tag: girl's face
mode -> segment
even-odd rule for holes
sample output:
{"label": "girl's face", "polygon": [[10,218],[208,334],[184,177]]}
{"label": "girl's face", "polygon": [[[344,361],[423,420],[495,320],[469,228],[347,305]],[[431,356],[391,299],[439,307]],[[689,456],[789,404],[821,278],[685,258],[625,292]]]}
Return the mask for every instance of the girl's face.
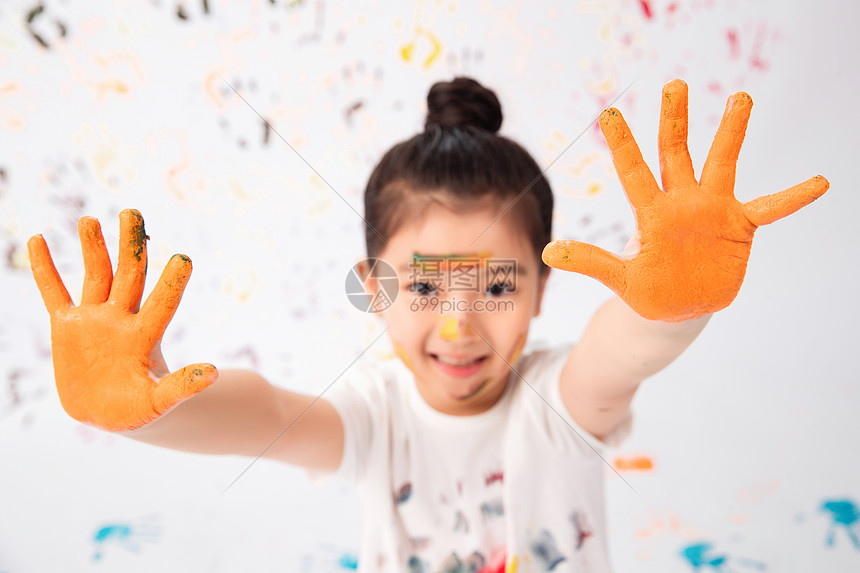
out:
{"label": "girl's face", "polygon": [[487,207],[456,213],[435,204],[422,213],[423,220],[404,224],[388,241],[379,257],[396,269],[399,281],[399,293],[393,304],[381,313],[389,328],[388,332],[399,356],[415,375],[418,390],[428,404],[437,410],[452,415],[473,415],[487,410],[499,399],[504,390],[511,366],[515,363],[525,342],[531,319],[538,315],[547,275],[540,281],[538,263],[525,232],[513,225],[509,214],[494,220],[500,211]]}

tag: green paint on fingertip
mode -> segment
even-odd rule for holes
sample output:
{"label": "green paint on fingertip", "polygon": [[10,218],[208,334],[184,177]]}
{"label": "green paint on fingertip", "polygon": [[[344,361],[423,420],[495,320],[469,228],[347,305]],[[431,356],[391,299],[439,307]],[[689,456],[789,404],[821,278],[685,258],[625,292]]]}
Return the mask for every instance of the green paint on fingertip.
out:
{"label": "green paint on fingertip", "polygon": [[133,254],[138,261],[140,261],[145,248],[146,242],[150,237],[146,234],[143,220],[141,218],[133,224],[131,231],[131,239],[130,246],[134,249]]}

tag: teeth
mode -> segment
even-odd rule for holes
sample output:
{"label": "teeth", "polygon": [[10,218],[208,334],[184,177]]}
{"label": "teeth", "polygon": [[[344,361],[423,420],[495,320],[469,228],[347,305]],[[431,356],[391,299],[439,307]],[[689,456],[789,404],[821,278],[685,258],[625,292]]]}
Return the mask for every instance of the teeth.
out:
{"label": "teeth", "polygon": [[437,359],[441,362],[451,365],[459,366],[463,366],[472,364],[478,361],[479,358],[475,359],[463,360],[456,360],[449,359],[440,355],[437,355]]}

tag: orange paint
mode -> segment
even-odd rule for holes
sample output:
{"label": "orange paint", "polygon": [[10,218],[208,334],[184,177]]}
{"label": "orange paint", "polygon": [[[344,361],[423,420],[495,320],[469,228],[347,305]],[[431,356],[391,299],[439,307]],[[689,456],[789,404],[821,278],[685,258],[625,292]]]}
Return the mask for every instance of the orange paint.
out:
{"label": "orange paint", "polygon": [[622,457],[616,458],[614,464],[616,469],[620,471],[646,471],[654,469],[653,461],[647,456],[635,456],[626,458]]}
{"label": "orange paint", "polygon": [[520,356],[526,341],[527,337],[525,333],[521,333],[518,337],[512,352],[508,359],[508,364],[512,366],[516,363]]}
{"label": "orange paint", "polygon": [[412,361],[411,359],[400,344],[393,340],[392,342],[395,352],[397,355],[409,369],[411,371],[415,374]]}
{"label": "orange paint", "polygon": [[42,235],[33,236],[28,242],[31,270],[50,316],[53,365],[57,390],[62,406],[72,418],[107,430],[118,431],[138,428],[156,419],[174,406],[198,393],[217,379],[218,373],[212,364],[194,364],[169,374],[160,352],[160,340],[176,310],[192,270],[191,261],[183,255],[176,255],[170,259],[157,284],[141,308],[147,261],[146,244],[147,238],[140,212],[125,209],[120,215],[120,245],[115,277],[98,221],[90,217],[81,218],[78,226],[84,261],[85,274],[81,304],[75,307],[55,267]]}
{"label": "orange paint", "polygon": [[687,145],[688,117],[687,84],[677,79],[664,85],[658,141],[663,190],[657,184],[620,112],[614,108],[605,109],[598,120],[610,149],[615,167],[634,213],[638,232],[639,250],[634,256],[622,258],[590,244],[567,240],[550,242],[544,249],[542,259],[549,266],[593,277],[611,289],[640,315],[648,319],[676,322],[699,317],[725,308],[735,299],[743,281],[754,235],[758,226],[769,224],[793,213],[817,199],[827,191],[829,183],[823,176],[817,176],[783,191],[741,204],[734,196],[735,170],[752,105],[751,97],[743,92],[734,93],[728,100],[724,114],[703,169],[700,181],[696,181]]}

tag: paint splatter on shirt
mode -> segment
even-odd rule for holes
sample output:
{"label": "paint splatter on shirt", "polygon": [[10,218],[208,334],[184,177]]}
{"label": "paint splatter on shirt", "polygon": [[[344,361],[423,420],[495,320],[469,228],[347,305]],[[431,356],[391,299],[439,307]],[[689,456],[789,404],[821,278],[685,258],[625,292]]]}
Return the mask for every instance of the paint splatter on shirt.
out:
{"label": "paint splatter on shirt", "polygon": [[525,353],[514,366],[528,385],[512,372],[504,396],[490,410],[474,416],[450,416],[431,408],[416,390],[413,374],[398,360],[363,364],[325,395],[342,417],[345,430],[344,459],[334,474],[308,473],[314,479],[334,475],[355,485],[365,504],[364,539],[358,563],[374,564],[366,570],[429,573],[489,573],[537,571],[605,573],[611,571],[607,554],[603,481],[605,463],[597,453],[624,440],[632,428],[630,416],[602,442],[581,428],[569,415],[561,399],[558,382],[571,345]]}

